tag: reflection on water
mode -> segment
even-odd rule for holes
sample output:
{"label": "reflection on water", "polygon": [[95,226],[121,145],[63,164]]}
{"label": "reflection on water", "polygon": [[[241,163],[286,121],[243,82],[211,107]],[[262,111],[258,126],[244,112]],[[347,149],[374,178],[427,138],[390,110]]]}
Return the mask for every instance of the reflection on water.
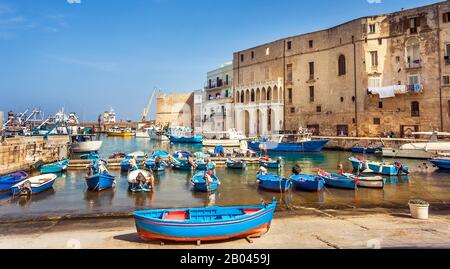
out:
{"label": "reflection on water", "polygon": [[[433,170],[431,165],[423,165],[423,161],[401,160],[412,168],[411,176],[387,177],[387,182],[384,190],[361,188],[355,191],[328,188],[318,193],[301,192],[293,190],[284,194],[267,192],[260,190],[256,180],[257,167],[249,167],[244,171],[227,169],[223,167],[217,167],[217,174],[221,181],[218,192],[212,194],[195,192],[190,182],[193,172],[167,170],[163,173],[155,174],[155,193],[128,193],[127,174],[114,169],[110,172],[117,176],[116,188],[99,192],[88,192],[85,180],[86,171],[69,171],[60,175],[51,190],[33,196],[27,199],[13,198],[7,193],[0,193],[0,217],[27,217],[43,215],[130,212],[136,209],[176,207],[195,207],[213,205],[240,205],[260,203],[262,200],[270,202],[274,196],[279,202],[281,209],[296,206],[322,208],[383,207],[400,206],[405,207],[409,199],[419,198],[434,202],[450,202],[450,173]],[[336,171],[338,163],[343,163],[345,171],[351,171],[352,167],[348,159],[352,154],[347,152],[325,151],[321,153],[293,153],[271,156],[274,157],[283,156],[284,167],[279,171],[271,169],[270,173],[278,173],[282,176],[290,177],[293,164],[300,163],[306,173],[315,173],[317,166],[329,171]],[[161,148],[172,152],[179,149],[198,151],[202,149],[199,145],[172,145],[168,143],[156,144],[147,139],[128,139],[103,137],[104,145],[100,153],[101,157],[107,157],[114,152],[122,151],[127,152],[142,150],[146,152]],[[371,160],[383,160],[377,157],[368,156]]]}

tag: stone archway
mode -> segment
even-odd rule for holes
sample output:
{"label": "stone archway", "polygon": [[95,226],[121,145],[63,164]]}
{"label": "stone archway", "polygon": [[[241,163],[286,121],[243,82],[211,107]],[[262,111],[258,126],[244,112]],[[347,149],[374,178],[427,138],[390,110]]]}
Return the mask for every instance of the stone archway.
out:
{"label": "stone archway", "polygon": [[243,110],[244,118],[244,133],[248,138],[250,135],[250,115],[249,111],[245,110],[244,112]]}
{"label": "stone archway", "polygon": [[256,127],[257,136],[261,136],[262,132],[262,126],[261,122],[262,114],[260,109],[257,109],[256,115],[257,119],[257,129]]}

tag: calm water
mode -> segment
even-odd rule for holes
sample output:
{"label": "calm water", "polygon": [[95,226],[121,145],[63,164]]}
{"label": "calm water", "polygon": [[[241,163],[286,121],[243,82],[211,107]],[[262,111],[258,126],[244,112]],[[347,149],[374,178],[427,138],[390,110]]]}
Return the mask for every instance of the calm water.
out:
{"label": "calm water", "polygon": [[[222,183],[217,193],[213,195],[194,192],[190,183],[192,173],[168,170],[156,177],[155,193],[145,194],[134,194],[127,191],[127,174],[114,169],[110,172],[118,177],[116,188],[98,193],[87,192],[84,178],[86,171],[69,171],[61,175],[54,184],[54,188],[44,193],[35,195],[28,199],[18,198],[13,198],[7,194],[0,194],[0,218],[18,218],[48,215],[75,214],[114,213],[130,212],[136,209],[175,207],[195,207],[207,205],[234,205],[259,203],[262,199],[269,200],[274,196],[285,205],[302,206],[321,208],[339,208],[354,207],[361,208],[384,207],[404,207],[409,199],[420,198],[441,206],[450,201],[450,173],[434,171],[430,163],[428,171],[419,167],[424,161],[408,160],[401,160],[412,168],[413,173],[408,177],[395,177],[389,178],[384,190],[366,189],[361,188],[356,191],[327,188],[322,193],[312,193],[293,191],[283,195],[275,193],[270,193],[259,190],[255,179],[257,167],[249,167],[247,171],[236,171],[218,167],[217,173]],[[324,151],[323,153],[307,154],[286,154],[282,155],[285,165],[280,174],[286,176],[291,176],[290,170],[296,162],[300,162],[305,172],[314,173],[314,168],[319,167],[329,171],[335,171],[339,162],[343,163],[347,171],[351,171],[351,164],[347,159],[353,154],[348,152]],[[111,138],[103,137],[104,145],[100,153],[104,157],[108,157],[111,153],[119,151],[130,152],[140,150],[148,152],[156,148],[162,148],[172,152],[181,148],[197,151],[201,150],[201,146],[194,146],[162,144],[155,143],[145,139],[134,139]]]}

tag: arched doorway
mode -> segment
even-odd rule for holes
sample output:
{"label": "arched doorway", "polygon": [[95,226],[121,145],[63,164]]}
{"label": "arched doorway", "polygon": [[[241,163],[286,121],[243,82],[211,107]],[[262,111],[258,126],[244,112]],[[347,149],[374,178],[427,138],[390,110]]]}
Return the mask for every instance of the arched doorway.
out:
{"label": "arched doorway", "polygon": [[245,111],[244,112],[244,132],[247,137],[249,137],[250,133],[250,114],[247,110]]}
{"label": "arched doorway", "polygon": [[261,129],[262,125],[261,127],[261,115],[262,117],[260,109],[257,109],[257,136],[261,136],[262,132]]}
{"label": "arched doorway", "polygon": [[268,125],[267,131],[270,132],[272,131],[272,118],[273,116],[272,109],[270,109],[268,110],[267,123],[267,127]]}

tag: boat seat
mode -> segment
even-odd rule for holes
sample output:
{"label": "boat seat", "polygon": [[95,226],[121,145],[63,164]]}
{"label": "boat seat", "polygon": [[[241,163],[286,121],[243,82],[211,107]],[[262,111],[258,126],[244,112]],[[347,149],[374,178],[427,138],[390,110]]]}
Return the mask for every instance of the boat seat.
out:
{"label": "boat seat", "polygon": [[246,209],[242,210],[244,214],[248,215],[251,214],[252,214],[261,210],[262,209]]}
{"label": "boat seat", "polygon": [[165,214],[164,213],[163,220],[183,221],[189,219],[189,215],[187,211],[172,211]]}

